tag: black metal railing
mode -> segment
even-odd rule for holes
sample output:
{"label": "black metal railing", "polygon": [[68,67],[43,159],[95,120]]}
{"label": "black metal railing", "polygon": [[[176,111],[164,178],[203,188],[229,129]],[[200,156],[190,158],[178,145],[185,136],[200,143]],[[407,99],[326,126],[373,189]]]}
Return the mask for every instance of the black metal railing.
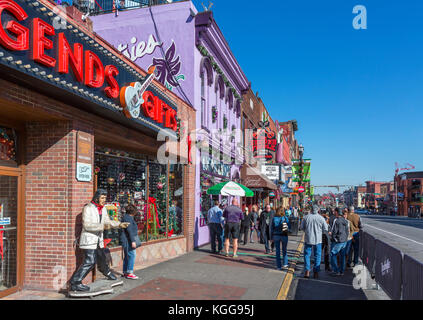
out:
{"label": "black metal railing", "polygon": [[364,265],[366,266],[371,275],[391,299],[398,300],[421,300],[423,297],[423,263],[412,258],[395,248],[380,240],[375,238],[366,232],[360,231],[360,256]]}
{"label": "black metal railing", "polygon": [[[182,0],[167,1],[169,0],[72,0],[72,5],[85,14],[89,13],[89,15],[96,15],[127,10],[152,6],[171,3],[172,2],[178,2]],[[61,2],[70,0],[60,0]]]}

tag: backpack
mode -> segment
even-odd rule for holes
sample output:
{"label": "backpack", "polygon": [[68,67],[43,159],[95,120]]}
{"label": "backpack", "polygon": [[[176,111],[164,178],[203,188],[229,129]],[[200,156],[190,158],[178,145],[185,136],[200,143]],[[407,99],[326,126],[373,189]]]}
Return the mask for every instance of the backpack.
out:
{"label": "backpack", "polygon": [[280,220],[279,217],[275,217],[278,219],[274,219],[274,229],[282,232],[282,235],[287,235],[288,231],[288,225],[286,221],[286,217],[280,217]]}

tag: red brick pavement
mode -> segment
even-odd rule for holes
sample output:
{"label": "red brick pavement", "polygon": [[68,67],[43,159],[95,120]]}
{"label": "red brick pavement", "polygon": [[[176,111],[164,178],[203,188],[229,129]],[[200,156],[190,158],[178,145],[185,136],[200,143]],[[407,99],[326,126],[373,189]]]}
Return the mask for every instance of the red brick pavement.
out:
{"label": "red brick pavement", "polygon": [[112,300],[239,300],[246,293],[247,289],[239,287],[193,282],[173,279],[157,278],[149,282],[132,290],[120,295]]}
{"label": "red brick pavement", "polygon": [[[228,266],[246,268],[257,269],[261,269],[265,268],[270,269],[274,269],[276,265],[275,258],[271,256],[265,256],[264,252],[259,250],[246,248],[243,248],[238,251],[242,255],[238,255],[238,258],[233,258],[231,255],[227,257],[223,255],[211,254],[200,259],[195,261],[197,263],[213,264],[223,266]],[[252,254],[254,255],[243,255],[241,253]],[[261,255],[256,257],[254,254]]]}

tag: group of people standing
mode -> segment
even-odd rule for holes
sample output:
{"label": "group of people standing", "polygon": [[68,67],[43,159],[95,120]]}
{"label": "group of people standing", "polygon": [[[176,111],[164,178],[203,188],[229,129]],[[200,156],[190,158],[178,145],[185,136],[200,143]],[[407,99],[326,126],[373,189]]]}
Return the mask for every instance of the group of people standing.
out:
{"label": "group of people standing", "polygon": [[346,268],[352,268],[358,264],[359,252],[360,231],[362,227],[360,216],[354,213],[354,207],[344,208],[345,209],[337,208],[333,211],[331,210],[327,213],[320,213],[318,206],[313,206],[313,211],[305,216],[300,227],[305,233],[304,260],[305,269],[304,278],[310,278],[311,265],[310,260],[312,252],[314,250],[314,263],[313,274],[314,278],[318,278],[323,251],[325,270],[331,273],[332,276],[343,276]]}
{"label": "group of people standing", "polygon": [[[298,217],[298,208],[286,208],[280,207],[275,211],[268,203],[263,209],[259,209],[257,205],[253,205],[250,213],[248,207],[242,211],[238,203],[237,199],[233,199],[231,205],[225,208],[217,201],[214,202],[214,206],[208,211],[207,219],[210,232],[211,250],[213,254],[222,254],[223,247],[225,256],[229,257],[229,248],[231,238],[233,242],[233,257],[238,258],[237,254],[239,242],[245,245],[249,242],[254,243],[252,234],[256,233],[258,238],[265,247],[265,253],[268,254],[276,249],[276,265],[277,269],[288,268],[287,246],[288,242],[288,234],[291,228],[289,217],[292,215]],[[281,248],[282,250],[282,260],[281,257]]]}

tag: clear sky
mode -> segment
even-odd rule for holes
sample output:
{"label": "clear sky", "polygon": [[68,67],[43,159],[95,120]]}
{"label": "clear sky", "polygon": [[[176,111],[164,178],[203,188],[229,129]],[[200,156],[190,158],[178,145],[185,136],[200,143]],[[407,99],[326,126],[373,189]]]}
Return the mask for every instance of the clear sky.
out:
{"label": "clear sky", "polygon": [[[299,126],[296,139],[305,146],[305,156],[312,159],[312,185],[340,184],[357,185],[369,180],[384,181],[393,180],[395,161],[401,164],[410,163],[423,172],[423,0],[332,0],[260,1],[214,0],[212,10],[215,18],[244,72],[251,82],[253,91],[258,91],[273,119],[281,121],[297,119]],[[357,5],[364,5],[367,10],[367,30],[355,30],[352,23],[355,16],[352,9]],[[209,1],[193,1],[199,11],[203,11],[201,4]]]}

